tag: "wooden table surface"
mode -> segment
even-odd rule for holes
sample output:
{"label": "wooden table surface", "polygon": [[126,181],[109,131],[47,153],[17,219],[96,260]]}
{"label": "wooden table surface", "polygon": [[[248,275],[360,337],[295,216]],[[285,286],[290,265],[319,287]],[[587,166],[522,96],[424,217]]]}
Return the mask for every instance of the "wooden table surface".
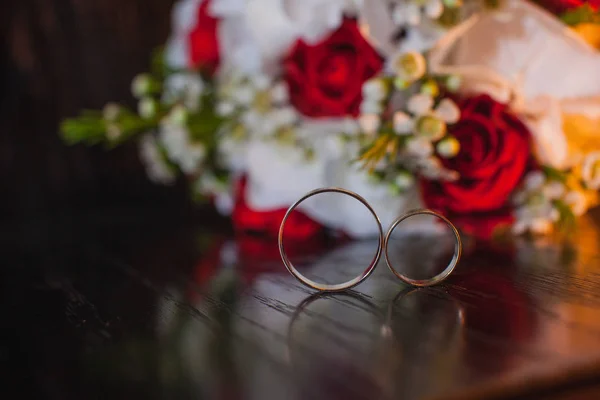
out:
{"label": "wooden table surface", "polygon": [[[279,258],[275,241],[251,237],[234,237],[225,229],[171,221],[157,210],[124,210],[115,213],[62,216],[4,227],[1,237],[7,258],[1,270],[3,339],[0,349],[0,391],[14,390],[37,399],[121,398],[204,399],[369,399],[600,398],[600,273],[600,214],[597,210],[581,221],[579,232],[566,242],[552,239],[522,240],[492,245],[466,239],[464,258],[455,272],[442,286],[415,290],[400,284],[381,262],[371,279],[344,294],[319,295],[304,287],[287,273]],[[341,278],[374,249],[372,242],[352,242],[334,247],[320,240],[290,249],[303,260],[305,273]],[[408,245],[409,260],[425,257],[422,245]]]}

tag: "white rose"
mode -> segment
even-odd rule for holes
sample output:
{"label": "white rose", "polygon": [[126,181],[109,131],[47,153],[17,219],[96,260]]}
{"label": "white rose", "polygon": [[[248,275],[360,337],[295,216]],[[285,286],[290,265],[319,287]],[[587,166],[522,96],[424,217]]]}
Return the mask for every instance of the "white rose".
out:
{"label": "white rose", "polygon": [[[333,151],[328,135],[321,130],[318,137],[312,136],[312,146],[315,150],[315,157],[308,163],[301,151],[275,143],[255,141],[248,146],[248,187],[246,200],[251,207],[258,210],[265,210],[287,207],[307,192],[320,187],[337,186],[357,192],[368,200],[379,215],[385,227],[406,208],[409,197],[391,195],[386,186],[373,183],[366,172],[359,169],[358,165],[350,164],[352,151],[338,150]],[[377,234],[377,227],[370,215],[363,205],[354,199],[340,194],[315,196],[312,200],[302,203],[299,208],[317,221],[330,227],[342,230],[355,237],[369,237]]]}

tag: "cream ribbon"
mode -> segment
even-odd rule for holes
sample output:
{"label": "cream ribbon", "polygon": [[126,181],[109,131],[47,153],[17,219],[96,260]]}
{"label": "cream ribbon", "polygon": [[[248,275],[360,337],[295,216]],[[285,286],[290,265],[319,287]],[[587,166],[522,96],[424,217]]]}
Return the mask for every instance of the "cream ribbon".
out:
{"label": "cream ribbon", "polygon": [[500,11],[475,15],[452,29],[436,44],[429,55],[429,66],[434,73],[459,75],[463,80],[462,91],[476,93],[487,93],[497,100],[509,104],[513,112],[517,113],[533,134],[536,152],[541,162],[560,168],[569,164],[574,156],[569,144],[569,133],[564,130],[565,118],[572,114],[591,120],[596,120],[599,130],[591,129],[592,134],[600,135],[600,53],[555,17],[539,7],[528,2],[519,0],[508,0]]}

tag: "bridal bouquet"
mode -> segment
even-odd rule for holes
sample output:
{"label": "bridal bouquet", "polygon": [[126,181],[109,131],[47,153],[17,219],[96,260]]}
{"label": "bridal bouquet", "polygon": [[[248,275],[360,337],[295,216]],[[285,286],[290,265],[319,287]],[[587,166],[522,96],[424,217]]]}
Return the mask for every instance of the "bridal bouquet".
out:
{"label": "bridal bouquet", "polygon": [[[423,206],[440,211],[470,233],[488,237],[501,226],[504,232],[541,234],[573,226],[579,216],[596,204],[600,180],[600,54],[594,46],[599,44],[597,3],[579,4],[577,0],[543,1],[541,5],[519,0],[182,0],[174,6],[171,38],[153,60],[151,71],[134,77],[131,90],[138,101],[137,111],[111,102],[101,111],[85,111],[80,117],[64,121],[61,130],[66,143],[105,144],[112,147],[131,140],[139,143],[140,157],[151,180],[167,185],[184,176],[194,197],[210,200],[220,212],[230,214],[235,227],[242,230],[276,233],[286,208],[310,189],[337,185],[360,193],[371,203],[386,226],[405,209]],[[288,221],[289,234],[303,239],[326,227],[340,230],[355,238],[376,234],[376,228],[356,209],[363,206],[351,199],[305,206]]]}

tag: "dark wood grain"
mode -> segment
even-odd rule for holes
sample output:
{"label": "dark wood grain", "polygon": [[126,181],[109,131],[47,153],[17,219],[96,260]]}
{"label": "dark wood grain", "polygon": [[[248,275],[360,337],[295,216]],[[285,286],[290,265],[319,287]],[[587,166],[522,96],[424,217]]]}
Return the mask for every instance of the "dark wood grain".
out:
{"label": "dark wood grain", "polygon": [[[597,394],[600,371],[600,213],[596,211],[582,221],[579,233],[569,241],[524,240],[494,245],[466,240],[465,258],[446,285],[414,290],[399,283],[382,263],[371,279],[346,293],[322,295],[303,287],[283,269],[274,239],[234,236],[210,226],[191,227],[182,219],[148,210],[99,218],[79,216],[67,224],[49,220],[46,237],[30,227],[14,238],[2,272],[2,314],[6,327],[0,353],[4,391],[15,387],[40,399],[100,398],[321,399],[388,399],[589,398]],[[292,254],[304,258],[303,270],[315,277],[342,278],[371,255],[373,242],[350,242],[325,251],[322,246],[289,247]]]}
{"label": "dark wood grain", "polygon": [[153,49],[164,43],[169,33],[172,0],[3,0],[0,5],[0,187],[4,195],[0,198],[0,217],[11,219],[33,218],[76,208],[87,209],[102,206],[115,206],[167,202],[184,204],[185,192],[182,187],[168,190],[148,183],[134,145],[109,152],[102,148],[70,147],[64,145],[58,135],[58,125],[62,119],[75,116],[83,109],[100,109],[107,101],[116,101],[135,106],[130,93],[130,81],[136,74],[147,70]]}

